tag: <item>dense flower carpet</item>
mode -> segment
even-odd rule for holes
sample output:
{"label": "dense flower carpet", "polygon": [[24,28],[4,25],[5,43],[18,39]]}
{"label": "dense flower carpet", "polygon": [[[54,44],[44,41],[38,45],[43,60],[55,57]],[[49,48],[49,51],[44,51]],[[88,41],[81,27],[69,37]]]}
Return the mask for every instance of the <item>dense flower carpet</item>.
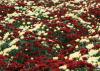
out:
{"label": "dense flower carpet", "polygon": [[11,0],[1,0],[0,3],[0,71],[100,71],[100,0],[25,0],[17,0],[19,1]]}

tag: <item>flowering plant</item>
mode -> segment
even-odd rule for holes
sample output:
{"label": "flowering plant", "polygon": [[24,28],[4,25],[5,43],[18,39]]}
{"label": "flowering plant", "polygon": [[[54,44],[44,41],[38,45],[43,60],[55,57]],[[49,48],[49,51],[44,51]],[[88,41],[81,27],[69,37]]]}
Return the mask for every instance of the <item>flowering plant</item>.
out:
{"label": "flowering plant", "polygon": [[14,1],[11,3],[8,2],[7,5],[4,5],[0,4],[0,70],[3,71],[99,71],[100,69],[100,9],[99,0],[84,0],[75,0],[71,1],[61,0],[35,0],[27,1],[29,0],[25,1]]}

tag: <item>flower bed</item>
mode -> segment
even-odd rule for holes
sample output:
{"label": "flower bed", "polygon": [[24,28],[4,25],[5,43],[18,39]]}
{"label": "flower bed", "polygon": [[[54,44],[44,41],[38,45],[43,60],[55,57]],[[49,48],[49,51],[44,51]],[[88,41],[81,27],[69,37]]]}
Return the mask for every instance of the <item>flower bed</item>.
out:
{"label": "flower bed", "polygon": [[90,1],[84,0],[86,1],[80,0],[74,0],[70,1],[62,0],[34,0],[30,1],[16,1],[11,4],[7,3],[9,4],[4,5],[0,4],[0,71],[99,71],[100,69],[100,9],[99,0],[94,0]]}

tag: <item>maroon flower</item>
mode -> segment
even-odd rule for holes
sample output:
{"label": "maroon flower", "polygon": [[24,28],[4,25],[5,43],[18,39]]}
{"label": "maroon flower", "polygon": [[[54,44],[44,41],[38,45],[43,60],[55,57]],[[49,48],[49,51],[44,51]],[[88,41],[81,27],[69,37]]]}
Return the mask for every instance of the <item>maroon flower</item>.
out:
{"label": "maroon flower", "polygon": [[0,55],[0,60],[4,60],[8,57],[6,57],[2,55]]}
{"label": "maroon flower", "polygon": [[60,71],[60,69],[58,68],[55,68],[50,70],[54,71]]}
{"label": "maroon flower", "polygon": [[88,49],[84,48],[83,47],[80,51],[81,54],[83,55],[88,53]]}
{"label": "maroon flower", "polygon": [[85,66],[85,63],[81,61],[74,61],[72,62],[67,64],[69,70],[70,69],[75,70],[76,68],[80,68]]}
{"label": "maroon flower", "polygon": [[7,63],[2,60],[0,60],[0,68],[3,69],[1,68],[6,68],[7,67]]}
{"label": "maroon flower", "polygon": [[87,60],[87,57],[82,57],[83,60]]}
{"label": "maroon flower", "polygon": [[60,59],[64,59],[64,55],[63,54],[59,54],[58,57]]}
{"label": "maroon flower", "polygon": [[69,47],[67,50],[68,54],[69,54],[75,50],[75,48],[73,47]]}
{"label": "maroon flower", "polygon": [[93,71],[94,67],[92,64],[88,63],[86,63],[87,68],[88,66],[88,71]]}
{"label": "maroon flower", "polygon": [[1,30],[5,27],[3,25],[0,25],[0,30]]}
{"label": "maroon flower", "polygon": [[16,27],[12,24],[10,23],[6,25],[8,28],[14,30],[15,28]]}
{"label": "maroon flower", "polygon": [[100,48],[100,44],[98,44],[94,46],[93,49],[99,49]]}
{"label": "maroon flower", "polygon": [[17,2],[18,6],[26,6],[26,3],[22,2]]}
{"label": "maroon flower", "polygon": [[61,28],[61,31],[65,31],[63,32],[70,33],[71,31],[71,29],[67,27],[68,28]]}

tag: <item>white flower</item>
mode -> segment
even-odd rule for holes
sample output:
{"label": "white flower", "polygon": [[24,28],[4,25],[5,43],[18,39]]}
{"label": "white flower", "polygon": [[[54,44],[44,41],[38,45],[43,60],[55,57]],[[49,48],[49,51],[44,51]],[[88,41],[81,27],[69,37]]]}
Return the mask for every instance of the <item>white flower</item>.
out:
{"label": "white flower", "polygon": [[77,46],[76,44],[75,48],[79,48],[78,44]]}
{"label": "white flower", "polygon": [[12,23],[16,20],[10,18],[6,18],[5,21],[11,23]]}
{"label": "white flower", "polygon": [[93,36],[93,38],[99,38],[99,34],[95,34],[97,35]]}
{"label": "white flower", "polygon": [[92,29],[92,26],[91,25],[87,25],[87,28]]}
{"label": "white flower", "polygon": [[66,59],[69,57],[67,56],[63,57]]}
{"label": "white flower", "polygon": [[2,40],[1,40],[0,41],[0,46],[6,42]]}
{"label": "white flower", "polygon": [[69,55],[71,56],[68,56],[72,59],[75,58],[79,58],[81,56],[80,52],[76,52]]}
{"label": "white flower", "polygon": [[83,1],[85,0],[76,0],[73,2],[78,3]]}
{"label": "white flower", "polygon": [[[71,16],[73,18],[77,19],[82,23],[83,23],[92,24],[89,22],[87,22],[82,19],[76,15],[71,13],[67,13],[69,14],[65,14],[65,16]],[[84,25],[85,25],[86,24],[84,24]]]}
{"label": "white flower", "polygon": [[70,23],[69,24],[68,22],[67,27],[72,28],[74,27],[74,25]]}
{"label": "white flower", "polygon": [[23,31],[30,29],[29,28],[29,26],[21,26],[18,28],[23,29]]}
{"label": "white flower", "polygon": [[27,30],[31,32],[33,31],[33,27],[32,29]]}
{"label": "white flower", "polygon": [[40,35],[43,33],[40,31],[39,30],[37,34]]}
{"label": "white flower", "polygon": [[98,62],[98,60],[100,57],[89,57],[87,61],[89,63],[94,63]]}
{"label": "white flower", "polygon": [[8,17],[12,17],[12,15],[11,14],[7,14]]}
{"label": "white flower", "polygon": [[33,12],[29,10],[27,15],[30,16],[34,15],[34,12]]}
{"label": "white flower", "polygon": [[51,0],[55,3],[59,2],[59,0]]}
{"label": "white flower", "polygon": [[48,34],[49,33],[44,32],[46,33],[43,33],[44,36]]}
{"label": "white flower", "polygon": [[53,57],[53,60],[58,60],[58,57]]}
{"label": "white flower", "polygon": [[100,68],[100,62],[96,63],[98,64],[98,67],[96,68]]}
{"label": "white flower", "polygon": [[19,14],[15,12],[10,15],[14,16],[19,16]]}
{"label": "white flower", "polygon": [[0,51],[0,54],[3,54],[3,51]]}
{"label": "white flower", "polygon": [[89,39],[82,39],[79,41],[83,43],[84,42],[89,42]]}
{"label": "white flower", "polygon": [[71,71],[68,69],[64,70],[67,71]]}
{"label": "white flower", "polygon": [[19,9],[21,7],[15,6],[15,9]]}
{"label": "white flower", "polygon": [[37,37],[38,40],[42,39],[40,38],[42,37]]}
{"label": "white flower", "polygon": [[78,42],[81,40],[79,39],[74,40],[77,42]]}
{"label": "white flower", "polygon": [[32,1],[28,1],[30,2],[27,2],[27,5],[32,5]]}
{"label": "white flower", "polygon": [[56,44],[55,48],[56,46],[56,48],[60,48],[59,44]]}
{"label": "white flower", "polygon": [[88,49],[90,49],[94,47],[94,45],[93,44],[89,44],[85,47]]}
{"label": "white flower", "polygon": [[42,26],[42,23],[38,23],[40,24],[34,24],[34,28],[33,29],[34,31],[38,29]]}
{"label": "white flower", "polygon": [[17,38],[16,38],[10,42],[9,45],[10,46],[11,46],[17,42],[18,41],[20,40]]}
{"label": "white flower", "polygon": [[90,29],[88,30],[90,33],[94,33],[96,31],[94,29]]}
{"label": "white flower", "polygon": [[27,24],[31,24],[31,22],[27,22]]}
{"label": "white flower", "polygon": [[21,32],[19,32],[19,36],[21,36],[26,32],[23,31]]}
{"label": "white flower", "polygon": [[23,34],[22,36],[20,36],[21,39],[25,39],[24,38]]}
{"label": "white flower", "polygon": [[87,37],[90,39],[92,39],[92,36]]}
{"label": "white flower", "polygon": [[59,69],[66,70],[67,68],[67,66],[65,65],[61,66],[60,65]]}
{"label": "white flower", "polygon": [[8,33],[10,32],[8,32],[4,35],[3,40],[7,39],[10,34]]}
{"label": "white flower", "polygon": [[7,53],[15,49],[19,49],[18,48],[16,45],[12,45],[11,47],[5,49],[1,52],[0,53],[1,54],[6,55],[10,55]]}
{"label": "white flower", "polygon": [[92,49],[88,52],[90,56],[92,56],[98,53],[98,50],[94,50]]}
{"label": "white flower", "polygon": [[34,60],[33,56],[32,58],[31,56],[31,60]]}
{"label": "white flower", "polygon": [[67,44],[67,47],[73,46],[71,44]]}

